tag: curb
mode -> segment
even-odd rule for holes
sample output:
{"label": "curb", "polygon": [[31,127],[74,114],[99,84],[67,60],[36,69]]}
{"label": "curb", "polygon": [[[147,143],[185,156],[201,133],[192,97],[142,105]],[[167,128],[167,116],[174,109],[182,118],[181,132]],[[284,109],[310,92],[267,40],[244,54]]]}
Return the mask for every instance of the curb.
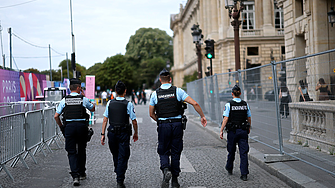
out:
{"label": "curb", "polygon": [[[257,165],[286,183],[288,185],[292,187],[303,188],[316,188],[314,187],[323,188],[327,187],[317,182],[313,179],[301,173],[287,165],[282,162],[268,163],[264,163],[264,153],[261,152],[254,148],[250,147],[249,154],[248,153],[249,160],[257,164]],[[200,122],[200,117],[199,117],[189,113],[187,114],[189,122],[190,122],[200,127],[204,130],[220,140],[226,143],[226,135],[223,140],[219,139],[218,134],[219,136],[220,129],[217,125],[213,123],[208,120],[207,122],[207,126],[203,127]]]}

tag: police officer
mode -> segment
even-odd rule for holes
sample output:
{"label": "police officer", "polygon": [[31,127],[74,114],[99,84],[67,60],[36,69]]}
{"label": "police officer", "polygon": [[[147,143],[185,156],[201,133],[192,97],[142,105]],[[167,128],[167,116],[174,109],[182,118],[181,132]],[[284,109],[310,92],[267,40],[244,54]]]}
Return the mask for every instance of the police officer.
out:
{"label": "police officer", "polygon": [[247,181],[247,175],[249,174],[248,165],[248,154],[249,150],[248,139],[248,135],[250,132],[251,119],[251,115],[250,110],[248,104],[244,101],[240,99],[241,91],[239,86],[235,85],[232,90],[233,99],[226,103],[223,115],[224,116],[221,128],[220,134],[220,138],[223,139],[223,132],[226,127],[227,133],[228,131],[227,138],[227,144],[228,156],[227,163],[225,167],[229,175],[232,175],[234,159],[235,159],[236,145],[237,143],[239,147],[240,159],[240,165],[241,177],[240,177],[243,181]]}
{"label": "police officer", "polygon": [[[59,105],[54,116],[57,123],[62,131],[65,138],[65,148],[68,154],[69,163],[71,172],[70,173],[73,179],[73,186],[80,186],[80,180],[86,179],[86,152],[88,129],[88,122],[89,116],[86,112],[86,108],[92,112],[94,112],[95,108],[94,104],[90,103],[88,99],[85,95],[81,87],[81,81],[78,79],[72,78],[74,79],[70,79],[70,87],[71,93],[61,100]],[[60,114],[64,115],[63,116],[63,125],[60,119]]]}
{"label": "police officer", "polygon": [[152,93],[150,100],[149,110],[150,116],[153,120],[157,121],[158,129],[157,127],[158,137],[158,146],[157,151],[160,157],[160,168],[163,173],[163,178],[161,186],[163,188],[168,188],[171,177],[172,175],[172,188],[179,188],[178,178],[180,171],[180,156],[183,149],[183,130],[182,117],[183,115],[182,102],[186,102],[192,105],[201,117],[201,122],[204,127],[207,125],[207,121],[199,104],[195,101],[183,90],[171,85],[171,81],[170,73],[164,69],[160,73],[160,82],[163,84],[157,90]]}
{"label": "police officer", "polygon": [[133,139],[135,143],[138,139],[138,129],[136,117],[134,108],[133,104],[125,99],[126,90],[126,86],[122,81],[118,81],[115,87],[116,92],[118,96],[114,99],[108,102],[104,113],[104,117],[102,127],[101,140],[101,144],[104,145],[105,141],[106,128],[108,120],[110,125],[107,129],[108,133],[108,140],[109,148],[113,156],[114,167],[114,171],[117,176],[117,188],[125,188],[124,181],[127,168],[128,164],[128,160],[130,156],[130,138],[132,130],[131,125],[129,122],[129,117],[132,121],[134,130]]}

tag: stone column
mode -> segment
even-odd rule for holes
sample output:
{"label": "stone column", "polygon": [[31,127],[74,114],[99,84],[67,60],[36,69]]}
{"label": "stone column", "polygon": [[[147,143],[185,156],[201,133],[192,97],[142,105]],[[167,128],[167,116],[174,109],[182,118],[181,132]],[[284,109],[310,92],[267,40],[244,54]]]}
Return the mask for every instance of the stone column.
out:
{"label": "stone column", "polygon": [[274,12],[271,10],[275,10],[273,8],[273,1],[271,0],[263,0],[263,5],[262,3],[263,9],[263,21],[264,19],[263,28],[263,32],[264,36],[274,36],[276,35],[275,30],[275,28],[272,23],[273,21],[274,16]]}

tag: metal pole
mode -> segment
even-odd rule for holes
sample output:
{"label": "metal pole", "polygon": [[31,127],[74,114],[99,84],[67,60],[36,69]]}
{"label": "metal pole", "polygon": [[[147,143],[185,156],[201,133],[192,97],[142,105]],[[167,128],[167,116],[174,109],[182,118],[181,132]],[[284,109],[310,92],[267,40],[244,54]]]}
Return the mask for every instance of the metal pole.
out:
{"label": "metal pole", "polygon": [[[71,24],[71,28],[72,44],[72,52],[74,55],[75,57],[75,40],[73,31],[73,27],[72,14],[72,0],[70,0],[70,8]],[[76,78],[76,71],[74,67],[73,74],[73,78]],[[75,59],[74,60],[75,62]]]}
{"label": "metal pole", "polygon": [[52,81],[52,72],[51,59],[51,48],[49,43],[49,55],[50,69],[50,81]]}
{"label": "metal pole", "polygon": [[275,61],[271,61],[272,66],[273,78],[274,90],[275,100],[276,112],[277,118],[278,134],[279,140],[280,154],[283,154],[283,145],[282,134],[281,121],[279,107],[279,97],[278,93],[277,76],[276,63]]}
{"label": "metal pole", "polygon": [[202,57],[201,50],[201,46],[198,42],[196,45],[198,60],[198,79],[201,79],[202,77],[202,61],[201,63]]}
{"label": "metal pole", "polygon": [[10,27],[8,30],[10,41],[10,69],[12,69],[12,32]]}
{"label": "metal pole", "polygon": [[67,78],[70,79],[69,74],[69,70],[68,57],[68,53],[66,53],[67,67]]}
{"label": "metal pole", "polygon": [[213,75],[212,64],[212,58],[210,58],[210,75],[212,76]]}
{"label": "metal pole", "polygon": [[5,56],[3,52],[3,45],[2,32],[3,28],[2,30],[1,21],[0,23],[0,30],[1,44],[1,50],[2,54],[1,52],[3,59],[3,69],[5,69]]}

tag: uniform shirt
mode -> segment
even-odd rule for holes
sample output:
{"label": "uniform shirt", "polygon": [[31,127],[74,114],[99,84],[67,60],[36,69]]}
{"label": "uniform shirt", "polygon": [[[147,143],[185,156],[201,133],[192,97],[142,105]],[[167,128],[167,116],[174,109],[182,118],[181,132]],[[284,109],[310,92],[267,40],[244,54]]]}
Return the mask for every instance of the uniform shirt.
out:
{"label": "uniform shirt", "polygon": [[[189,96],[183,89],[179,88],[176,89],[177,100],[179,101],[183,101]],[[150,104],[151,106],[155,106],[157,103],[158,102],[157,97],[156,91],[154,91],[151,96],[150,100]],[[163,84],[159,87],[162,89],[168,89],[173,85],[169,84]],[[166,118],[159,118],[159,120],[173,119],[182,118],[181,114],[180,116],[179,114],[178,116]]]}
{"label": "uniform shirt", "polygon": [[[128,101],[127,110],[127,115],[128,113],[131,120],[135,120],[136,118],[134,107],[132,103]],[[104,116],[108,118],[109,118],[109,105],[110,101],[108,101],[106,107],[105,111],[103,115]],[[116,97],[116,100],[123,100],[126,98],[122,97]]]}
{"label": "uniform shirt", "polygon": [[[92,109],[94,105],[91,103],[90,102],[88,98],[84,97],[83,98],[83,107],[84,107],[90,110]],[[61,114],[65,106],[65,98],[63,98],[60,102],[56,110],[57,113],[60,114]],[[66,119],[66,121],[85,121],[85,119]],[[75,92],[71,92],[70,94],[71,96],[75,96],[79,95],[79,94]]]}
{"label": "uniform shirt", "polygon": [[[229,117],[230,109],[230,103],[226,103],[225,108],[223,114],[223,116],[228,117]],[[247,105],[248,108],[247,113],[247,117],[251,117],[251,114],[250,109],[248,103]],[[233,100],[238,103],[242,102],[241,101],[241,99],[239,98],[234,98]]]}

